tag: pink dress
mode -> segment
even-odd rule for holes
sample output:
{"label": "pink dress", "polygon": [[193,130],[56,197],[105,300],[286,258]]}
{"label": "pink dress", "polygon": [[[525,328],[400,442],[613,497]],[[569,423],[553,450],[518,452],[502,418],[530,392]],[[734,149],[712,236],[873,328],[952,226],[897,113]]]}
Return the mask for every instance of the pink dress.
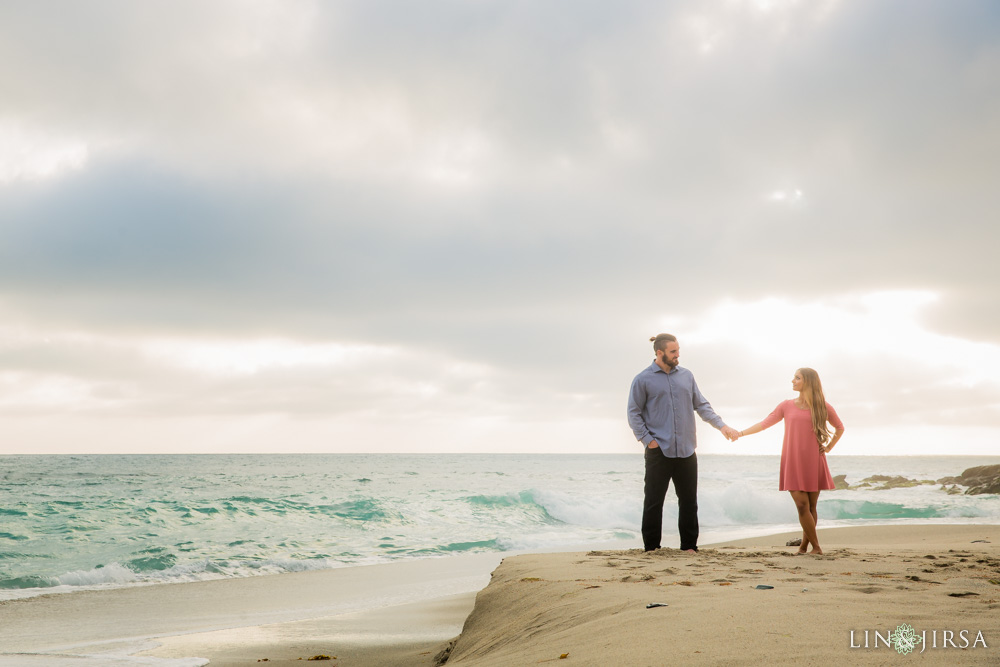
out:
{"label": "pink dress", "polygon": [[[824,454],[820,452],[818,441],[813,430],[810,410],[797,407],[792,399],[780,403],[771,414],[760,423],[765,429],[784,419],[785,427],[780,466],[779,489],[783,491],[814,491],[827,490],[835,488]],[[837,430],[843,428],[843,424],[833,407],[827,402],[828,420]]]}

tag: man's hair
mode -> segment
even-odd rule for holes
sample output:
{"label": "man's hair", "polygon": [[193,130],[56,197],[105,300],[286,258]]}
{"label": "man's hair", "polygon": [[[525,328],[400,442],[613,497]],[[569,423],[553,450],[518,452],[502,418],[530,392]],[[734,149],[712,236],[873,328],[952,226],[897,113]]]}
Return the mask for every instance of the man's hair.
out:
{"label": "man's hair", "polygon": [[654,352],[660,350],[665,350],[668,343],[678,341],[674,335],[662,333],[650,338],[650,341],[653,342],[653,346]]}

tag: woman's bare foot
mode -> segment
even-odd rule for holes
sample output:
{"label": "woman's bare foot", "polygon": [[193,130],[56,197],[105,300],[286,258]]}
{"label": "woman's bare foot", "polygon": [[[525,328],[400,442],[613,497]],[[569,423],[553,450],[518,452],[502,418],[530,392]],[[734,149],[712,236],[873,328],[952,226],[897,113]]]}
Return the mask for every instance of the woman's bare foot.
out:
{"label": "woman's bare foot", "polygon": [[810,555],[823,555],[824,552],[820,549],[818,547],[814,547],[812,551],[809,552]]}

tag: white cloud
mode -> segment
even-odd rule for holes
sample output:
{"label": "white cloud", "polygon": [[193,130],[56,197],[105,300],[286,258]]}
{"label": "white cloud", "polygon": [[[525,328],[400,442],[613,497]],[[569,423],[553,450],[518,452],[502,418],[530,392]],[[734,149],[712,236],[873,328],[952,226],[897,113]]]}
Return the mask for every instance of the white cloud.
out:
{"label": "white cloud", "polygon": [[944,383],[968,386],[987,384],[1000,386],[1000,345],[977,342],[928,330],[923,322],[927,308],[942,299],[938,293],[920,290],[896,290],[842,295],[812,300],[774,297],[752,302],[726,302],[710,310],[695,330],[684,337],[700,344],[735,346],[758,359],[783,360],[814,360],[835,367],[838,360],[854,358],[879,358],[883,364],[904,365],[928,374],[944,374]]}
{"label": "white cloud", "polygon": [[19,122],[4,121],[0,118],[0,186],[21,180],[26,181],[38,181],[57,177],[65,172],[79,170],[85,166],[89,157],[89,147],[85,141],[55,136],[36,128],[26,128]]}
{"label": "white cloud", "polygon": [[350,345],[331,343],[313,344],[277,339],[245,340],[217,340],[211,341],[175,339],[171,340],[162,339],[139,342],[138,347],[142,354],[155,362],[217,376],[240,376],[253,375],[271,370],[303,368],[320,369],[350,365],[362,365],[372,359],[390,352],[373,345]]}
{"label": "white cloud", "polygon": [[770,193],[767,197],[769,201],[773,202],[789,204],[789,205],[798,203],[802,201],[804,197],[804,193],[799,189],[794,189],[792,190],[776,190]]}
{"label": "white cloud", "polygon": [[0,377],[0,412],[15,411],[42,411],[49,412],[53,409],[63,411],[98,410],[106,406],[109,402],[101,400],[94,396],[92,384],[84,380],[56,375],[13,372],[1,372]]}

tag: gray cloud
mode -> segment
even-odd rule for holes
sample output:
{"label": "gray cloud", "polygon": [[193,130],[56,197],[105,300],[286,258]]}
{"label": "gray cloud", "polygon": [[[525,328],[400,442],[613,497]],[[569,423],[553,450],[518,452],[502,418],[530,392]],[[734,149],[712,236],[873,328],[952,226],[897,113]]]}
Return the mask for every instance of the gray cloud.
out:
{"label": "gray cloud", "polygon": [[[725,299],[756,300],[773,294],[814,299],[879,288],[941,291],[945,300],[925,312],[927,326],[955,336],[1000,343],[992,301],[1000,275],[990,255],[1000,233],[991,221],[1000,202],[991,181],[1000,147],[1000,52],[994,37],[999,17],[993,3],[790,3],[763,14],[750,3],[437,3],[420,7],[390,2],[230,5],[225,3],[41,3],[0,9],[0,126],[86,142],[90,158],[84,167],[44,181],[0,183],[0,300],[39,327],[92,330],[113,336],[265,336],[411,346],[422,355],[481,361],[508,374],[489,399],[525,416],[546,395],[578,395],[598,413],[617,417],[632,367],[622,370],[625,347],[646,364],[645,339],[667,320],[689,321]],[[351,399],[351,380],[283,376],[276,386],[245,380],[204,389],[248,412],[269,404],[321,410],[316,391]],[[190,392],[164,376],[158,406]],[[92,361],[51,359],[83,377],[95,372]],[[707,375],[722,386],[727,372],[712,365]],[[436,373],[425,367],[406,381]]]}

